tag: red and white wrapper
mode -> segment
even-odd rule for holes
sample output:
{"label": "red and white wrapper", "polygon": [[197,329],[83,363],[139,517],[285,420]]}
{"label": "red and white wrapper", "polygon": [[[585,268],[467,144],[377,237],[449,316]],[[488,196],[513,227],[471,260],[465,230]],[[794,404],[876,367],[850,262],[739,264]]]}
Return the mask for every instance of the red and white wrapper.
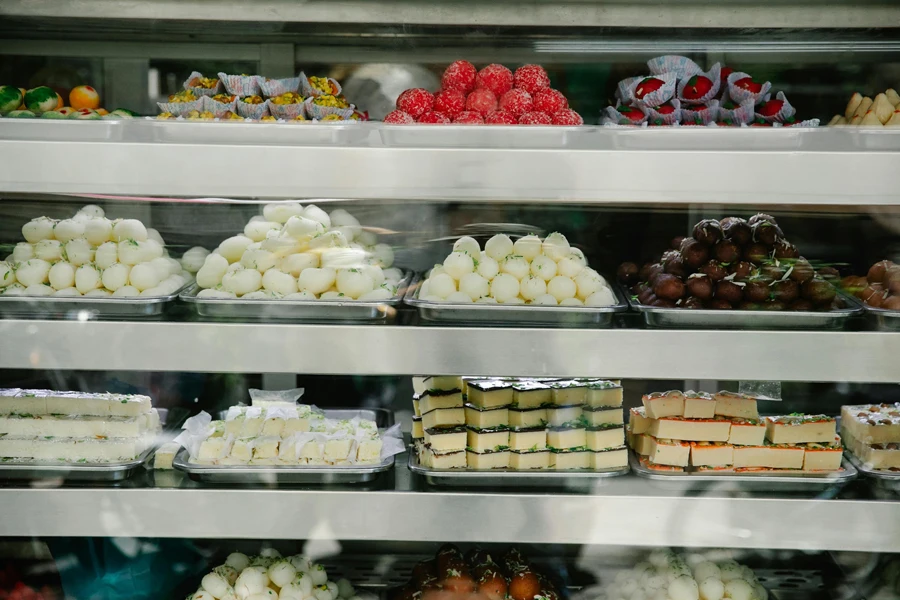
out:
{"label": "red and white wrapper", "polygon": [[641,76],[624,79],[618,82],[615,94],[616,99],[622,104],[631,105],[635,100],[633,93],[634,89],[638,83],[646,77]]}
{"label": "red and white wrapper", "polygon": [[753,101],[754,105],[758,104],[769,92],[771,88],[771,82],[765,82],[762,86],[760,92],[755,94],[744,89],[734,86],[736,81],[749,77],[749,74],[742,72],[732,72],[727,79],[727,87],[729,98],[737,104],[742,104],[748,99]]}
{"label": "red and white wrapper", "polygon": [[205,97],[201,97],[189,102],[158,102],[157,105],[161,112],[167,112],[177,116],[186,116],[190,111],[195,110],[202,111],[204,106]]}
{"label": "red and white wrapper", "polygon": [[261,77],[254,75],[229,75],[222,72],[217,74],[228,93],[242,97],[260,95],[260,83]]}
{"label": "red and white wrapper", "polygon": [[721,104],[719,107],[718,121],[723,121],[730,120],[735,126],[739,126],[743,124],[748,124],[752,122],[755,116],[753,100],[747,100],[734,109],[729,109],[723,108]]}
{"label": "red and white wrapper", "polygon": [[647,122],[647,109],[643,107],[635,107],[639,110],[644,113],[644,118],[639,122],[632,121],[622,114],[614,107],[609,106],[604,109],[601,119],[601,124],[608,125],[615,125],[638,126],[645,125]]}
{"label": "red and white wrapper", "polygon": [[664,73],[662,74],[650,76],[662,81],[663,85],[658,89],[653,92],[646,95],[639,99],[634,96],[635,88],[647,77],[641,78],[634,82],[629,92],[634,99],[632,104],[642,106],[646,108],[655,107],[662,105],[674,97],[676,89],[677,79],[675,73]]}
{"label": "red and white wrapper", "polygon": [[678,80],[687,78],[702,71],[701,67],[687,57],[676,55],[664,55],[650,60],[646,63],[652,74],[657,75],[665,73],[674,72]]}
{"label": "red and white wrapper", "polygon": [[236,107],[237,99],[229,103],[224,103],[215,100],[211,97],[206,96],[202,98],[203,102],[203,106],[202,110],[212,112],[216,118],[221,118],[228,112],[236,112]]}
{"label": "red and white wrapper", "polygon": [[290,92],[297,92],[300,86],[300,77],[289,78],[285,79],[267,79],[260,77],[260,88],[263,96],[270,98]]}
{"label": "red and white wrapper", "polygon": [[[706,104],[711,100],[716,97],[721,87],[721,81],[720,77],[721,71],[721,67],[720,63],[715,63],[711,69],[707,72],[694,73],[693,75],[681,79],[678,84],[677,89],[677,97],[685,104]],[[691,78],[697,75],[706,76],[711,81],[712,85],[710,91],[699,99],[684,99],[683,94],[684,90]]]}
{"label": "red and white wrapper", "polygon": [[[757,117],[769,123],[783,123],[792,117],[796,114],[796,110],[788,101],[783,91],[779,91],[776,95],[776,99],[780,100],[784,103],[778,113],[773,116],[766,116],[756,113]],[[764,101],[768,101],[770,97],[767,96]]]}
{"label": "red and white wrapper", "polygon": [[669,126],[680,122],[682,113],[681,104],[677,98],[673,98],[671,102],[675,109],[671,114],[662,114],[657,111],[657,107],[646,107],[648,125],[655,126]]}
{"label": "red and white wrapper", "polygon": [[270,98],[267,102],[269,113],[278,119],[291,120],[295,119],[298,115],[307,116],[306,109],[306,102],[295,104],[274,104]]}
{"label": "red and white wrapper", "polygon": [[323,95],[333,95],[335,96],[340,95],[342,88],[336,79],[328,78],[328,81],[337,89],[332,93],[324,92],[319,90],[311,85],[307,76],[302,71],[299,76],[301,94],[306,97],[313,97]]}
{"label": "red and white wrapper", "polygon": [[258,120],[269,114],[269,107],[267,101],[259,104],[250,104],[237,100],[236,104],[237,112],[242,117],[250,119]]}
{"label": "red and white wrapper", "polygon": [[681,121],[682,125],[707,125],[716,121],[719,114],[719,104],[718,100],[711,100],[708,106],[702,108],[697,106],[686,107],[682,107],[681,112]]}
{"label": "red and white wrapper", "polygon": [[314,97],[310,97],[303,103],[306,107],[306,115],[311,118],[318,120],[320,120],[329,115],[335,114],[339,115],[345,119],[349,119],[354,114],[354,107],[342,108],[318,105],[313,103]]}
{"label": "red and white wrapper", "polygon": [[188,78],[183,84],[183,88],[186,90],[190,90],[198,97],[212,96],[220,93],[223,87],[222,81],[220,78],[215,88],[207,88],[191,85],[191,82],[196,79],[202,78],[204,76],[199,72],[193,71]]}

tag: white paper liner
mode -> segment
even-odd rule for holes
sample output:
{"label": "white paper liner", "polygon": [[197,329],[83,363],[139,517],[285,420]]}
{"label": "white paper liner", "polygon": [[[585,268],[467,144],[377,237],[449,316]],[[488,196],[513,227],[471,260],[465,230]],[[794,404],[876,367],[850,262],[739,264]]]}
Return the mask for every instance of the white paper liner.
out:
{"label": "white paper liner", "polygon": [[618,82],[615,96],[621,104],[632,104],[635,99],[633,95],[633,91],[637,84],[646,77],[640,76],[636,77],[627,78]]}
{"label": "white paper liner", "polygon": [[200,111],[204,110],[204,98],[200,97],[193,101],[180,103],[176,102],[158,102],[157,105],[161,112],[167,112],[177,116],[185,116],[192,110],[196,110]]}
{"label": "white paper liner", "polygon": [[249,392],[252,406],[266,406],[272,404],[280,403],[295,404],[303,395],[305,391],[304,388],[299,388],[284,390],[263,390],[250,388]]}
{"label": "white paper liner", "polygon": [[269,113],[277,118],[287,120],[294,120],[299,114],[307,118],[306,101],[298,104],[274,104],[270,98],[267,102]]}
{"label": "white paper liner", "polygon": [[729,97],[737,104],[741,104],[747,100],[752,100],[754,105],[759,103],[761,99],[767,95],[772,86],[771,82],[766,82],[762,84],[761,91],[755,94],[741,88],[736,87],[734,83],[739,80],[750,76],[748,73],[734,71],[727,78],[727,89]]}
{"label": "white paper liner", "polygon": [[216,118],[221,118],[228,112],[236,112],[236,108],[237,98],[229,103],[225,103],[214,100],[213,97],[205,96],[202,98],[203,102],[203,110],[211,112],[215,115]]}
{"label": "white paper liner", "polygon": [[306,114],[308,117],[320,120],[329,115],[335,114],[339,115],[345,119],[349,119],[353,115],[354,109],[353,105],[349,108],[341,108],[317,105],[313,103],[314,97],[309,97],[304,103],[306,107]]}
{"label": "white paper liner", "polygon": [[660,74],[670,72],[675,72],[678,79],[688,78],[694,74],[702,72],[702,68],[692,60],[686,57],[678,55],[664,55],[652,59],[647,62],[647,66],[652,74]]}
{"label": "white paper liner", "polygon": [[268,103],[264,102],[260,104],[251,104],[238,100],[236,104],[237,113],[241,116],[247,118],[258,120],[269,114]]}
{"label": "white paper liner", "polygon": [[296,77],[283,79],[267,79],[260,77],[259,83],[262,94],[269,98],[289,92],[297,92],[300,85],[300,78]]}
{"label": "white paper liner", "polygon": [[[766,116],[756,113],[756,117],[770,123],[783,123],[792,117],[796,114],[796,110],[788,101],[783,91],[779,91],[776,95],[776,99],[785,102],[777,114],[773,116]],[[763,100],[768,103],[769,97],[767,97]]]}
{"label": "white paper liner", "polygon": [[638,81],[633,83],[631,89],[627,91],[634,99],[633,104],[642,106],[647,108],[660,106],[674,97],[676,89],[677,79],[675,73],[670,72],[651,76],[662,81],[663,85],[657,90],[639,99],[634,96],[634,92],[637,87],[646,77],[638,79]]}
{"label": "white paper liner", "polygon": [[196,78],[202,78],[203,76],[199,71],[193,71],[183,84],[183,88],[186,90],[191,90],[197,97],[210,97],[221,92],[223,86],[221,78],[219,80],[217,84],[214,88],[207,88],[189,85],[191,81]]}
{"label": "white paper liner", "polygon": [[639,122],[635,122],[630,120],[619,112],[615,107],[609,106],[602,111],[601,124],[608,124],[630,126],[635,126],[646,125],[647,121],[647,113],[645,108],[641,107],[635,107],[644,113],[644,118]]}
{"label": "white paper liner", "polygon": [[[719,113],[719,104],[718,100],[711,100],[708,106],[704,107],[682,107],[681,112],[681,124],[690,126],[699,124],[708,125],[716,121]],[[700,122],[697,122],[698,118]]]}
{"label": "white paper liner", "polygon": [[309,78],[302,71],[299,76],[300,88],[302,91],[302,95],[306,97],[313,97],[321,95],[332,95],[336,96],[341,94],[342,88],[338,81],[330,77],[328,80],[336,89],[336,91],[330,94],[326,92],[323,92],[313,87],[309,82]]}
{"label": "white paper liner", "polygon": [[651,126],[667,126],[676,124],[681,121],[681,102],[676,98],[671,100],[671,105],[675,108],[674,112],[670,114],[662,114],[657,111],[658,106],[656,107],[647,107],[647,123]]}
{"label": "white paper liner", "polygon": [[733,125],[738,126],[744,124],[748,124],[752,122],[755,114],[754,109],[754,105],[752,100],[748,100],[733,109],[725,109],[720,103],[719,108],[718,121],[732,120]]}
{"label": "white paper liner", "polygon": [[260,94],[260,77],[255,75],[228,75],[219,71],[218,76],[228,93],[242,97],[251,96]]}
{"label": "white paper liner", "polygon": [[[677,97],[685,104],[706,104],[712,99],[716,97],[721,88],[721,67],[720,63],[715,63],[711,69],[707,72],[694,73],[693,75],[684,78],[679,81],[677,89]],[[696,75],[704,76],[711,80],[712,86],[710,91],[699,99],[695,100],[691,100],[683,98],[683,92],[689,81],[689,80]]]}

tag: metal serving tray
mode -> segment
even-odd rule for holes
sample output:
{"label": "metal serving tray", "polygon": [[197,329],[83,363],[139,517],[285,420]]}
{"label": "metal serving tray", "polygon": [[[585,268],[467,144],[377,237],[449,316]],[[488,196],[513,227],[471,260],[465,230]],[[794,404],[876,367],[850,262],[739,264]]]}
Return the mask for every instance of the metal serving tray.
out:
{"label": "metal serving tray", "polygon": [[584,145],[584,138],[596,132],[596,128],[587,126],[534,126],[502,125],[482,126],[460,125],[379,125],[379,131],[382,141],[386,146],[395,147],[483,148],[518,148],[541,149],[570,148]]}
{"label": "metal serving tray", "polygon": [[642,465],[636,453],[630,448],[629,461],[632,469],[638,476],[657,482],[664,483],[666,487],[674,488],[683,490],[696,487],[707,487],[713,484],[733,484],[736,490],[773,493],[792,492],[817,492],[841,486],[856,478],[858,474],[857,469],[845,459],[842,462],[842,470],[834,472],[810,472],[805,474],[795,471],[751,473],[717,472],[678,472],[654,471]]}
{"label": "metal serving tray", "polygon": [[[302,466],[276,465],[272,466],[254,465],[200,465],[189,462],[188,450],[182,447],[174,458],[173,467],[185,473],[195,481],[214,484],[313,484],[326,485],[371,482],[381,474],[393,468],[395,456],[391,456],[376,464],[339,466]],[[355,416],[375,421],[379,429],[389,428],[393,423],[393,412],[387,409],[324,409],[326,418],[341,419],[349,419]],[[223,411],[221,417],[228,411]]]}
{"label": "metal serving tray", "polygon": [[157,120],[153,118],[135,120],[129,132],[135,141],[198,144],[291,145],[297,146],[316,145],[350,145],[365,141],[370,134],[371,128],[357,122],[311,123],[244,122],[218,121]]}
{"label": "metal serving tray", "polygon": [[87,312],[87,319],[129,319],[139,317],[159,316],[178,297],[179,293],[194,284],[189,283],[173,293],[164,296],[144,297],[102,297],[0,296],[0,315],[8,317],[43,318],[50,317],[76,319],[84,319]]}
{"label": "metal serving tray", "polygon": [[739,149],[753,151],[808,148],[813,149],[820,147],[827,138],[829,132],[814,128],[789,127],[771,128],[731,127],[698,127],[692,126],[670,127],[624,127],[603,128],[600,138],[606,135],[611,138],[611,149],[653,150],[698,150],[707,151]]}
{"label": "metal serving tray", "polygon": [[485,487],[489,488],[528,487],[547,488],[556,487],[579,488],[589,488],[596,484],[597,480],[625,475],[630,471],[628,466],[623,468],[593,471],[583,470],[557,471],[546,470],[522,471],[501,469],[485,470],[463,469],[440,469],[426,468],[420,464],[414,450],[409,451],[408,467],[411,472],[424,478],[425,482],[432,486],[451,487]]}
{"label": "metal serving tray", "polygon": [[900,471],[882,470],[871,468],[864,463],[854,454],[849,450],[845,448],[844,453],[845,461],[849,461],[856,469],[860,473],[867,477],[874,479],[880,487],[891,490],[896,492],[900,492]]}
{"label": "metal serving tray", "polygon": [[39,141],[100,141],[107,142],[122,141],[126,120],[130,123],[132,119],[75,120],[67,119],[50,119],[34,118],[28,119],[4,118],[0,121],[0,139],[9,139]]}
{"label": "metal serving tray", "polygon": [[620,289],[612,288],[619,302],[615,305],[602,307],[488,304],[456,304],[425,301],[418,298],[419,286],[415,290],[411,288],[404,300],[406,304],[415,307],[423,320],[454,324],[509,326],[520,326],[531,327],[535,326],[592,327],[607,328],[613,326],[613,315],[627,311],[628,304]]}
{"label": "metal serving tray", "polygon": [[885,309],[872,307],[862,302],[863,309],[868,316],[875,324],[878,329],[889,331],[900,331],[900,311],[889,310]]}
{"label": "metal serving tray", "polygon": [[837,292],[846,307],[825,312],[799,311],[786,311],[780,312],[733,310],[683,309],[646,306],[634,299],[617,285],[618,291],[626,297],[631,309],[641,314],[646,325],[653,328],[729,329],[788,329],[792,330],[807,329],[819,330],[826,329],[843,329],[847,324],[848,320],[861,314],[862,308],[856,301],[845,294]]}
{"label": "metal serving tray", "polygon": [[383,320],[396,315],[398,305],[402,302],[411,274],[407,273],[400,282],[397,296],[384,301],[292,300],[278,300],[214,298],[197,298],[199,287],[195,284],[184,290],[179,296],[181,300],[189,304],[198,315],[205,317],[245,321],[249,320],[334,323],[376,321]]}

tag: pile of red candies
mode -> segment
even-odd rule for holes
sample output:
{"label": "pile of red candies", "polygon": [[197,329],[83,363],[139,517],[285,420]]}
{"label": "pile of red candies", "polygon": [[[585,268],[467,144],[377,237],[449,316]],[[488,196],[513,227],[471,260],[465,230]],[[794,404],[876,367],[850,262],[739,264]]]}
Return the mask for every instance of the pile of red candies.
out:
{"label": "pile of red candies", "polygon": [[460,60],[451,64],[443,73],[440,90],[434,94],[422,88],[408,89],[399,96],[394,110],[383,119],[386,124],[447,124],[530,125],[583,125],[583,119],[578,113],[568,108],[568,100],[562,93],[550,87],[550,79],[543,67],[536,65],[521,66],[514,72],[501,64],[491,64],[478,71],[471,62]]}

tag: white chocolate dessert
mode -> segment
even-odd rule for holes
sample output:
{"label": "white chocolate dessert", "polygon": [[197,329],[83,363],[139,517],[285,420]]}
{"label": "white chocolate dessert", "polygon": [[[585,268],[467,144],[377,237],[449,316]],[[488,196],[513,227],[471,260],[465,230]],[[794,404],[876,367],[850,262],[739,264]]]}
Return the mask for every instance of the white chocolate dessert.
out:
{"label": "white chocolate dessert", "polygon": [[590,469],[597,470],[617,469],[627,466],[628,462],[627,448],[624,445],[619,447],[596,451],[598,450],[591,450],[590,463]]}
{"label": "white chocolate dessert", "polygon": [[463,407],[454,408],[436,409],[428,412],[424,412],[422,416],[424,430],[445,427],[453,427],[461,425],[465,425],[465,412]]}
{"label": "white chocolate dessert", "polygon": [[623,403],[623,389],[621,385],[610,381],[597,381],[589,383],[585,405],[594,408],[621,408]]}
{"label": "white chocolate dessert", "polygon": [[615,409],[600,407],[593,407],[585,406],[583,409],[583,418],[589,427],[597,427],[610,424],[620,425],[624,424],[624,413],[621,408]]}
{"label": "white chocolate dessert", "polygon": [[423,390],[420,394],[428,390],[439,390],[443,391],[462,390],[463,386],[462,377],[456,376],[427,376],[422,379]]}
{"label": "white chocolate dessert", "polygon": [[467,382],[467,399],[469,403],[478,408],[483,409],[506,407],[511,406],[513,399],[513,391],[512,384],[506,381],[494,379],[488,380],[473,380]]}
{"label": "white chocolate dessert", "polygon": [[586,431],[584,428],[550,428],[547,432],[547,445],[552,451],[559,450],[565,450],[577,448],[583,448],[587,446]]}
{"label": "white chocolate dessert", "polygon": [[459,389],[447,390],[428,389],[419,396],[418,402],[420,413],[424,414],[436,409],[454,408],[461,407],[464,405],[462,393]]}
{"label": "white chocolate dessert", "polygon": [[585,404],[587,400],[588,385],[586,382],[575,380],[567,380],[551,383],[551,401],[553,405],[564,407],[576,405],[580,406]]}
{"label": "white chocolate dessert", "polygon": [[859,442],[878,444],[888,444],[900,442],[900,403],[843,406],[841,410],[841,436],[850,437]]}
{"label": "white chocolate dessert", "polygon": [[513,391],[513,400],[510,407],[521,409],[538,408],[552,403],[551,389],[549,385],[536,381],[525,380],[517,382],[512,385]]}
{"label": "white chocolate dessert", "polygon": [[793,415],[766,417],[766,439],[773,444],[798,444],[814,442],[823,443],[829,443],[833,441],[836,435],[836,420],[832,417],[828,417],[824,415]]}

